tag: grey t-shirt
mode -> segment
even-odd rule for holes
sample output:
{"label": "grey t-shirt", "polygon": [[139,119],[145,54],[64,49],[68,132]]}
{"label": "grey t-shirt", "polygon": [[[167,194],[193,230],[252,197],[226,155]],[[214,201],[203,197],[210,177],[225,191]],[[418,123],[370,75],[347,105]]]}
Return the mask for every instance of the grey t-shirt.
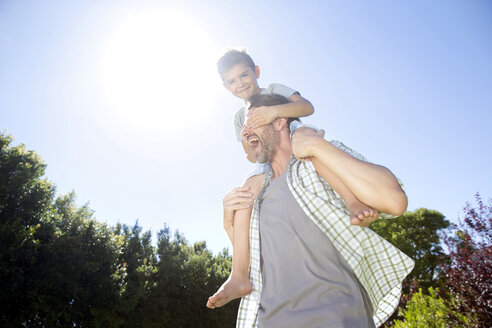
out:
{"label": "grey t-shirt", "polygon": [[[261,94],[277,94],[288,98],[294,94],[298,94],[300,93],[286,86],[277,83],[273,83],[266,88],[261,88]],[[237,141],[241,142],[244,139],[241,135],[241,131],[245,121],[246,107],[242,106],[236,113],[234,116],[234,124]]]}
{"label": "grey t-shirt", "polygon": [[258,315],[259,327],[273,328],[278,327],[307,327],[352,328],[375,327],[372,317],[372,306],[365,291],[346,262],[335,249],[325,234],[310,220],[296,201],[289,189],[285,174],[275,180],[271,181],[260,200],[260,261],[262,270],[263,286],[260,298],[260,307]]}

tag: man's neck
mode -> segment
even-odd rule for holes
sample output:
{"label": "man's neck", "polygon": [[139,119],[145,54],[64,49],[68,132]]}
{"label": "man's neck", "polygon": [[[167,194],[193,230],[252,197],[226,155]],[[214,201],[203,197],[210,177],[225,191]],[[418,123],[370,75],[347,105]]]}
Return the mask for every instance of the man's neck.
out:
{"label": "man's neck", "polygon": [[292,153],[292,147],[289,135],[287,131],[287,137],[283,136],[279,137],[279,142],[276,147],[276,151],[271,161],[271,164],[274,174],[273,180],[277,178],[285,172],[287,164],[290,160]]}

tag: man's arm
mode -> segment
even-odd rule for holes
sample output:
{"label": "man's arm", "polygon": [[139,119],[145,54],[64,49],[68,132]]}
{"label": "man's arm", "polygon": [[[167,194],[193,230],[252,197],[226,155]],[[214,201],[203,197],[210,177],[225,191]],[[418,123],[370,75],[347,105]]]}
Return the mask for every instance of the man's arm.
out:
{"label": "man's arm", "polygon": [[406,209],[408,204],[408,200],[406,195],[401,188],[397,180],[390,170],[382,166],[359,160],[334,146],[323,138],[320,133],[315,133],[309,130],[305,130],[293,135],[292,147],[294,155],[298,158],[308,158],[312,160],[317,171],[325,180],[329,171],[333,172],[352,192],[360,201],[370,206],[378,211],[394,215],[402,215]]}

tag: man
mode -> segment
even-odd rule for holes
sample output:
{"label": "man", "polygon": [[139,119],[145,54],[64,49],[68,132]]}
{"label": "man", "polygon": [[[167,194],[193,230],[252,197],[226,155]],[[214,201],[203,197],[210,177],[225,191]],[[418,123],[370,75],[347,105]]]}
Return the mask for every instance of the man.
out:
{"label": "man", "polygon": [[[401,215],[407,208],[407,199],[398,181],[387,168],[364,161],[362,156],[338,142],[328,142],[323,138],[322,133],[307,129],[297,132],[290,141],[289,121],[284,118],[278,118],[270,124],[255,129],[244,126],[242,134],[260,162],[270,162],[271,170],[266,175],[264,184],[254,204],[251,222],[250,247],[250,277],[253,287],[253,292],[242,299],[238,315],[237,327],[372,327],[381,325],[397,307],[401,291],[401,281],[413,268],[413,261],[369,229],[351,223],[349,214],[342,199],[325,181],[328,175],[335,173],[360,201],[381,212],[380,217]],[[283,103],[286,99],[277,95],[255,95],[250,100],[252,110],[261,106],[272,106]],[[225,220],[225,228],[230,232],[233,222]]]}

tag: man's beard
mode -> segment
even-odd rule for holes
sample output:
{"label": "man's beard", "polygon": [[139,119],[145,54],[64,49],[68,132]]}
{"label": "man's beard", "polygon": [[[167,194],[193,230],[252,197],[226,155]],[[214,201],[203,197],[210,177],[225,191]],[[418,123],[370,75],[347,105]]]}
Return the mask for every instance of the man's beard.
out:
{"label": "man's beard", "polygon": [[266,163],[271,161],[275,153],[276,136],[273,128],[269,129],[265,129],[262,135],[259,136],[261,144],[261,150],[256,155],[256,159],[258,163]]}

